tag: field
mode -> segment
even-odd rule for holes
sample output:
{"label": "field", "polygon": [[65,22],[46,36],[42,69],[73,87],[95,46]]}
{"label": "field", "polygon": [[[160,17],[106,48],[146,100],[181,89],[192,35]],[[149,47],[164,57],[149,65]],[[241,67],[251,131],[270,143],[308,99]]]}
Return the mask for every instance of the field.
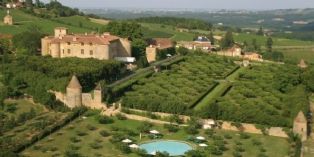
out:
{"label": "field", "polygon": [[[75,17],[60,18],[59,20],[64,22],[62,23],[46,19],[36,17],[29,14],[27,14],[19,10],[11,10],[11,15],[13,16],[15,24],[14,26],[10,26],[4,25],[1,21],[0,24],[0,33],[7,34],[16,34],[25,31],[29,26],[34,25],[39,26],[43,32],[50,34],[52,34],[55,27],[65,27],[69,28],[70,32],[78,33],[82,33],[94,31],[96,29],[86,28],[84,26],[95,28],[103,26],[102,25],[89,21],[89,20],[82,17],[78,17],[74,16]],[[6,13],[6,10],[2,9],[0,9],[0,17],[4,17]],[[82,22],[82,27],[79,27],[78,19]],[[66,24],[66,23],[70,23],[71,25]]]}
{"label": "field", "polygon": [[293,63],[299,63],[301,59],[303,59],[308,63],[314,63],[314,47],[312,48],[308,48],[292,49],[281,49],[277,50],[283,52],[284,56],[285,56],[285,60],[290,61]]}
{"label": "field", "polygon": [[226,95],[219,99],[218,104],[220,113],[219,119],[223,119],[228,120],[266,125],[275,126],[289,127],[292,125],[292,121],[300,110],[307,111],[308,102],[307,99],[307,94],[304,86],[300,85],[300,81],[298,77],[299,70],[296,66],[288,65],[265,64],[261,65],[255,65],[250,68],[248,68],[239,74],[239,78],[235,81],[232,88]]}
{"label": "field", "polygon": [[[142,122],[131,120],[119,120],[115,118],[113,124],[100,124],[96,119],[97,115],[87,114],[74,121],[69,125],[25,150],[22,154],[27,157],[36,156],[46,157],[55,156],[63,156],[65,152],[73,150],[81,155],[86,156],[111,157],[121,156],[122,157],[137,157],[136,153],[124,154],[109,140],[115,137],[121,139],[128,138],[138,144],[142,142],[150,140],[146,134],[142,132],[142,139],[139,138],[139,133],[138,129],[142,124]],[[236,132],[216,130],[212,134],[207,134],[203,131],[200,131],[199,135],[205,136],[208,142],[204,142],[210,146],[207,148],[203,148],[196,146],[198,144],[188,140],[194,135],[188,135],[181,126],[176,133],[170,132],[161,125],[153,125],[150,130],[154,129],[160,131],[163,135],[163,139],[187,141],[193,145],[198,149],[204,151],[208,155],[216,157],[214,155],[210,155],[210,152],[214,152],[212,149],[217,147],[222,140],[224,149],[222,153],[221,157],[232,157],[233,152],[240,147],[244,149],[241,154],[244,156],[256,156],[259,154],[263,154],[269,156],[283,157],[287,155],[289,150],[289,144],[287,139],[280,138],[261,135],[249,134],[244,134],[245,138],[242,137],[243,135]],[[103,137],[99,132],[106,130],[110,135]],[[118,143],[122,143],[120,140]]]}
{"label": "field", "polygon": [[210,90],[215,87],[217,83],[213,80],[223,78],[230,73],[233,69],[237,67],[232,60],[213,55],[193,55],[185,58],[185,61],[178,64],[173,65],[168,69],[156,74],[149,78],[140,80],[138,84],[133,86],[131,91],[126,93],[123,99],[123,105],[127,107],[152,111],[166,112],[183,114],[190,108],[192,108],[199,99]]}

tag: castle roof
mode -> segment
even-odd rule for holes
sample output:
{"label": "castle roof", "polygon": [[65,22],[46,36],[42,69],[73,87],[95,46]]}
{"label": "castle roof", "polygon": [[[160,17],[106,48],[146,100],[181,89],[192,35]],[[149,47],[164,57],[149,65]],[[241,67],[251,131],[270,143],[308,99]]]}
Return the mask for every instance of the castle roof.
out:
{"label": "castle roof", "polygon": [[294,120],[294,122],[305,123],[307,122],[307,120],[303,112],[301,111],[300,111]]}
{"label": "castle roof", "polygon": [[73,75],[71,80],[67,87],[68,88],[82,88],[82,87],[79,82],[79,81],[75,75]]}
{"label": "castle roof", "polygon": [[51,43],[84,43],[88,44],[93,43],[91,44],[105,45],[109,45],[111,41],[114,41],[119,39],[119,37],[108,34],[99,35],[91,34],[69,34],[71,35],[66,35],[55,38],[52,39]]}

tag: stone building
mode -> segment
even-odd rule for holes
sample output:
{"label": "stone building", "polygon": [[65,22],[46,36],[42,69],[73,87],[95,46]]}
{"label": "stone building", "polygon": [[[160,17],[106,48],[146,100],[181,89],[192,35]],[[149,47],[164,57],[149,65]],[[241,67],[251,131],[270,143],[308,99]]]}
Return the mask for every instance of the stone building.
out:
{"label": "stone building", "polygon": [[60,92],[53,92],[55,95],[57,100],[59,100],[64,103],[64,104],[70,108],[78,107],[80,106],[84,106],[95,109],[107,109],[106,104],[102,103],[102,90],[100,85],[99,85],[95,88],[93,92],[89,93],[82,93],[82,86],[81,86],[79,81],[76,76],[73,76],[66,89],[66,93],[65,94]]}
{"label": "stone building", "polygon": [[150,63],[156,61],[158,52],[161,50],[172,48],[174,47],[174,44],[170,39],[166,38],[156,38],[149,40],[148,43],[151,46],[146,47],[146,53],[147,61]]}
{"label": "stone building", "polygon": [[131,57],[131,42],[127,39],[122,38],[115,36],[109,34],[111,33],[105,33],[100,35],[98,34],[69,34],[67,28],[59,27],[54,29],[54,36],[47,36],[41,39],[41,46],[42,44],[41,54],[44,56],[50,55],[54,58],[76,57],[81,58],[93,58],[103,60],[113,59],[117,57]]}
{"label": "stone building", "polygon": [[263,59],[262,55],[261,55],[256,52],[247,52],[243,54],[243,59],[245,59],[253,61],[263,61]]}
{"label": "stone building", "polygon": [[197,40],[191,41],[182,41],[178,42],[177,47],[184,47],[190,50],[197,50],[197,49],[201,50],[205,52],[210,52],[212,47],[211,42],[208,38],[203,36],[200,36],[195,39]]}
{"label": "stone building", "polygon": [[235,45],[229,49],[222,51],[216,53],[219,55],[233,57],[241,57],[242,53],[242,51],[241,47],[237,46],[239,45]]}
{"label": "stone building", "polygon": [[10,15],[10,11],[8,9],[7,14],[4,18],[3,24],[4,23],[6,25],[13,25],[14,24],[13,19],[14,18]]}
{"label": "stone building", "polygon": [[293,133],[298,135],[300,136],[302,141],[305,141],[307,138],[307,120],[303,112],[301,111],[300,111],[294,120],[293,127]]}
{"label": "stone building", "polygon": [[301,59],[299,65],[298,63],[298,67],[303,68],[307,68],[308,67],[304,60],[305,59]]}

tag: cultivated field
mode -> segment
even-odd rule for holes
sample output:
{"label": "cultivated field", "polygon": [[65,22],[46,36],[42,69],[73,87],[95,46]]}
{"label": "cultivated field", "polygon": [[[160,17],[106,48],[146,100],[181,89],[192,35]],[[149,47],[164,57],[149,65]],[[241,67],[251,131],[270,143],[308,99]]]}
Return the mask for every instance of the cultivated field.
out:
{"label": "cultivated field", "polygon": [[126,93],[123,99],[123,105],[127,107],[152,111],[176,113],[180,114],[185,113],[188,109],[193,107],[197,102],[213,88],[218,84],[214,81],[217,79],[222,79],[225,77],[237,67],[233,62],[233,60],[213,55],[193,55],[185,58],[185,61],[173,65],[168,69],[156,74],[149,78],[140,80],[138,84],[133,86],[131,91]]}

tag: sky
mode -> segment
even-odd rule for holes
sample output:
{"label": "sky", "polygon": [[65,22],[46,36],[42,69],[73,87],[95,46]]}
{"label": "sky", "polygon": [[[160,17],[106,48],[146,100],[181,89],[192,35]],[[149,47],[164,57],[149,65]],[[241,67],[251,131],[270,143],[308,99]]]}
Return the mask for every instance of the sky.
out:
{"label": "sky", "polygon": [[[186,8],[193,9],[197,8],[212,9],[237,9],[260,10],[278,9],[299,8],[314,8],[314,0],[57,0],[67,6],[82,8]],[[41,0],[45,2],[49,2],[51,0]]]}

